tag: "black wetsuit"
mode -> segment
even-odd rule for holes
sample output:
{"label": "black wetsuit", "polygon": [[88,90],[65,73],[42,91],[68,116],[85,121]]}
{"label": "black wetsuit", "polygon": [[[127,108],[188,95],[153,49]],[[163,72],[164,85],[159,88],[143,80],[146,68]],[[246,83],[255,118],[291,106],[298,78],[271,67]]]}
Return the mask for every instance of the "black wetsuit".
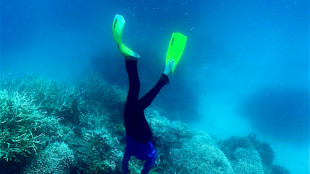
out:
{"label": "black wetsuit", "polygon": [[125,107],[124,114],[124,118],[126,133],[126,147],[122,162],[122,166],[123,174],[127,174],[129,170],[128,169],[128,163],[132,155],[139,159],[145,161],[143,169],[141,173],[146,174],[150,171],[154,164],[157,156],[153,145],[151,141],[152,137],[152,132],[148,123],[145,118],[144,111],[152,102],[164,85],[169,84],[169,80],[168,75],[162,74],[158,82],[146,95],[139,99],[140,84],[137,69],[137,62],[129,60],[126,60],[126,69],[128,73],[129,81],[129,90]]}
{"label": "black wetsuit", "polygon": [[126,133],[134,140],[140,143],[147,143],[151,141],[152,136],[152,132],[145,118],[144,111],[152,102],[164,85],[169,84],[169,80],[168,75],[162,74],[159,80],[155,86],[144,96],[140,100],[139,97],[140,83],[137,70],[137,61],[126,60],[126,69],[128,73],[129,81],[129,90],[125,107],[124,112],[124,118]]}

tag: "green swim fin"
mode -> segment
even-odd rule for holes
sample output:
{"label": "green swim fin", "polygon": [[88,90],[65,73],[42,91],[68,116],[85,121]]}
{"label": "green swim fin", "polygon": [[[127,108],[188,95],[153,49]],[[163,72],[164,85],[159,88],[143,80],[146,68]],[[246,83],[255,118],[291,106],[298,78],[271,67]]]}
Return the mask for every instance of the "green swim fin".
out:
{"label": "green swim fin", "polygon": [[114,18],[113,24],[112,26],[112,30],[114,38],[122,54],[126,57],[135,57],[139,58],[140,56],[136,53],[130,49],[122,43],[122,35],[125,24],[125,20],[123,16],[121,15],[116,14]]}
{"label": "green swim fin", "polygon": [[172,69],[172,75],[174,71],[180,60],[184,50],[186,44],[187,38],[188,37],[180,33],[173,33],[170,41],[166,58],[166,65],[168,64],[170,60],[174,61],[174,63]]}

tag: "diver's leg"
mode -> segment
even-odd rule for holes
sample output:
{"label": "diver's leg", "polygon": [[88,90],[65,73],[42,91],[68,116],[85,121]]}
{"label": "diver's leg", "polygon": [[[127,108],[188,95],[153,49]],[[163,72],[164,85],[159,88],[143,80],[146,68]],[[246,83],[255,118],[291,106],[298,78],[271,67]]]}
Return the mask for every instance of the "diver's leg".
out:
{"label": "diver's leg", "polygon": [[129,82],[129,89],[126,102],[125,109],[132,109],[137,107],[138,98],[139,94],[140,87],[140,83],[138,75],[137,66],[137,61],[129,60],[125,60],[126,64],[126,69],[128,74]]}
{"label": "diver's leg", "polygon": [[166,74],[162,74],[159,80],[155,86],[145,95],[141,98],[138,102],[139,109],[143,110],[150,105],[155,98],[163,87],[164,86],[169,83],[169,79],[167,75]]}
{"label": "diver's leg", "polygon": [[154,155],[148,159],[145,163],[142,171],[141,174],[148,174],[148,173],[154,165],[155,163],[156,157],[157,159],[156,153],[154,153]]}
{"label": "diver's leg", "polygon": [[122,168],[123,174],[128,174],[129,171],[128,166],[128,165],[131,155],[128,155],[130,154],[126,151],[128,150],[126,150],[123,157],[122,162]]}

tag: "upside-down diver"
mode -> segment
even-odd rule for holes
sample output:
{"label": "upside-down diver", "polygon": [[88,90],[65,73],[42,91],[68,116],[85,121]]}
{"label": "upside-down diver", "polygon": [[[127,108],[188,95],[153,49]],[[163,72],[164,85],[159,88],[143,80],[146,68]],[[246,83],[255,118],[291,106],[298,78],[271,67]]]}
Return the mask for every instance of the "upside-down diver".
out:
{"label": "upside-down diver", "polygon": [[152,132],[144,114],[144,110],[150,105],[160,91],[169,81],[182,55],[186,43],[187,37],[179,33],[173,33],[169,45],[166,60],[166,66],[159,80],[154,87],[141,98],[139,99],[140,82],[139,80],[137,66],[140,56],[122,43],[122,34],[125,23],[123,16],[119,15],[115,15],[112,27],[113,35],[120,51],[124,57],[129,80],[129,89],[124,111],[124,121],[126,133],[126,147],[122,162],[122,169],[124,174],[129,174],[128,163],[132,155],[136,157],[136,158],[145,162],[143,169],[141,173],[144,174],[148,173],[154,165],[156,158],[156,151],[151,141],[152,139]]}

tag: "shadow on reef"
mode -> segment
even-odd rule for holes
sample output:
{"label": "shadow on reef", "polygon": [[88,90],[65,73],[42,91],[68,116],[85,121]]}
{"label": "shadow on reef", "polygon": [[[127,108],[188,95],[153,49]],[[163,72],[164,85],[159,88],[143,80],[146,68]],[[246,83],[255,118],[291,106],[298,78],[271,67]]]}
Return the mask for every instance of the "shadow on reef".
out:
{"label": "shadow on reef", "polygon": [[[125,143],[125,130],[122,117],[123,107],[126,97],[126,92],[118,86],[107,83],[100,75],[91,74],[74,85],[63,84],[31,75],[18,78],[7,76],[1,76],[0,97],[0,173],[20,173],[24,174],[47,173],[82,173],[121,174],[121,164]],[[274,153],[268,144],[259,141],[253,136],[237,138],[232,138],[222,142],[218,142],[207,133],[191,129],[185,124],[179,121],[170,121],[165,114],[160,113],[160,109],[148,108],[146,112],[146,117],[154,133],[154,139],[158,157],[151,173],[156,174],[166,174],[177,173],[181,174],[196,173],[231,174],[261,173],[272,174],[285,174],[289,172],[281,167],[273,164]],[[141,172],[143,166],[142,162],[132,157],[130,164],[131,174],[137,174]]]}

